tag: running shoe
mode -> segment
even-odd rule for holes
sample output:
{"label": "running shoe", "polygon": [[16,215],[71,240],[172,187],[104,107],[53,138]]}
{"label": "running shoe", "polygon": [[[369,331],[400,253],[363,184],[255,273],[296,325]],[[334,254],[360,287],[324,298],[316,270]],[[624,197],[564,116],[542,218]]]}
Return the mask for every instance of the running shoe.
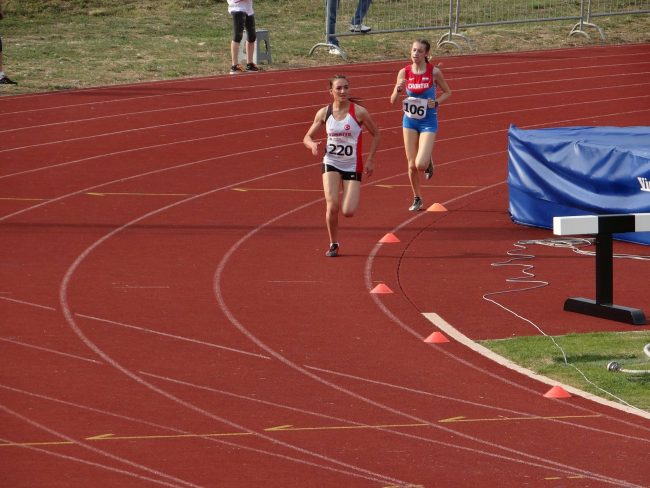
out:
{"label": "running shoe", "polygon": [[239,64],[235,64],[237,65],[232,65],[229,72],[231,75],[239,73],[244,72],[244,68]]}
{"label": "running shoe", "polygon": [[427,180],[431,179],[434,171],[434,165],[431,157],[429,165],[425,171],[424,173],[425,177]]}
{"label": "running shoe", "polygon": [[419,197],[415,197],[412,204],[409,208],[409,211],[416,211],[420,210],[423,205],[423,203],[422,199],[418,196]]}
{"label": "running shoe", "polygon": [[328,257],[336,257],[338,254],[339,246],[339,242],[334,242],[336,243],[331,243],[329,248],[325,255]]}
{"label": "running shoe", "polygon": [[245,71],[250,72],[256,72],[261,71],[261,67],[260,69],[255,63],[247,63],[245,69]]}
{"label": "running shoe", "polygon": [[349,28],[350,32],[357,32],[366,33],[371,31],[372,30],[369,26],[362,24],[351,24]]}
{"label": "running shoe", "polygon": [[329,54],[333,55],[337,55],[342,56],[342,52],[340,48],[338,47],[331,47],[329,50]]}
{"label": "running shoe", "polygon": [[3,75],[0,79],[0,84],[13,85],[18,84],[15,82],[5,75]]}

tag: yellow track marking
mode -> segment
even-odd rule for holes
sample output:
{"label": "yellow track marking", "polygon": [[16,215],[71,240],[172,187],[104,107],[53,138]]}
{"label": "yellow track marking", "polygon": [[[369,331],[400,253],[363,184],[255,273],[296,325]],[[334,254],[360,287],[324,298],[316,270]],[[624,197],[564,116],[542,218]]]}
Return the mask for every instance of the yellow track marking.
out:
{"label": "yellow track marking", "polygon": [[589,415],[577,415],[555,416],[531,416],[509,417],[500,416],[491,418],[467,418],[462,416],[439,420],[440,423],[463,422],[478,422],[501,421],[537,420],[554,420],[565,419],[588,418],[600,417],[600,414],[593,414]]}
{"label": "yellow track marking", "polygon": [[193,194],[179,193],[155,193],[133,192],[89,192],[85,195],[94,196],[148,196],[190,196]]}
{"label": "yellow track marking", "polygon": [[356,425],[334,426],[297,427],[291,425],[280,426],[264,429],[267,431],[313,431],[336,430],[370,429],[379,428],[397,428],[418,427],[430,425],[426,423],[418,423],[414,424],[391,424],[367,426],[368,425]]}
{"label": "yellow track marking", "polygon": [[48,199],[42,198],[31,198],[11,197],[0,197],[0,200],[15,201],[44,201]]}
{"label": "yellow track marking", "polygon": [[[421,187],[424,188],[478,188],[481,186],[475,185],[428,185],[422,184]],[[409,184],[396,184],[392,185],[388,184],[379,184],[375,185],[369,185],[372,186],[384,188],[390,188],[388,189],[395,188],[406,187],[410,188],[412,186]]]}
{"label": "yellow track marking", "polygon": [[560,476],[547,477],[543,478],[544,480],[551,481],[555,481],[565,479],[582,479],[585,477],[581,475],[572,475],[574,476],[558,477]]}
{"label": "yellow track marking", "polygon": [[309,189],[287,188],[252,188],[238,187],[236,188],[232,188],[233,191],[243,192],[254,191],[276,191],[297,192],[321,192],[322,194],[323,189]]}
{"label": "yellow track marking", "polygon": [[[200,438],[213,437],[252,436],[253,432],[223,432],[219,433],[212,433],[198,434],[194,433],[180,434],[142,435],[116,435],[112,433],[104,433],[86,437],[85,441],[96,441],[141,440],[166,439]],[[291,424],[283,424],[266,428],[263,431],[270,432],[324,431],[342,430],[380,429],[426,427],[430,425],[429,423],[410,423],[406,424],[351,425],[317,426],[310,426],[298,427]],[[468,418],[464,416],[457,416],[438,420],[437,423],[508,421],[531,420],[545,420],[568,419],[601,417],[597,413],[592,415],[560,416],[551,416],[547,417],[537,416],[507,417],[502,416],[489,418]],[[43,441],[39,442],[16,442],[0,443],[0,447],[58,445],[70,445],[75,443],[71,441]]]}

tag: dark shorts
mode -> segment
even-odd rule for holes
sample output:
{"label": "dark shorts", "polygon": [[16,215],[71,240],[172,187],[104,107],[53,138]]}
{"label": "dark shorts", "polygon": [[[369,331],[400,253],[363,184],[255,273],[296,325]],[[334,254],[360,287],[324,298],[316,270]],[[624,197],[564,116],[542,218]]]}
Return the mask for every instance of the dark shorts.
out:
{"label": "dark shorts", "polygon": [[244,29],[246,29],[248,42],[256,42],[256,34],[255,19],[254,15],[249,16],[245,12],[237,11],[231,13],[233,20],[233,41],[237,42],[241,42]]}
{"label": "dark shorts", "polygon": [[331,172],[338,172],[341,176],[342,180],[348,181],[351,180],[362,182],[362,172],[349,172],[343,171],[331,165],[323,164],[322,167],[322,173]]}

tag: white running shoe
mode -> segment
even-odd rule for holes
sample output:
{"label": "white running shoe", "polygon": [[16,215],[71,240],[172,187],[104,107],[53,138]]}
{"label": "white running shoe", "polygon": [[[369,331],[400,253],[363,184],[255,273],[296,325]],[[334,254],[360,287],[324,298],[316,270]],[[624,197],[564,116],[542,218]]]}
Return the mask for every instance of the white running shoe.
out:
{"label": "white running shoe", "polygon": [[413,202],[411,206],[409,207],[409,211],[419,211],[423,205],[423,201],[422,201],[421,197],[415,197]]}
{"label": "white running shoe", "polygon": [[349,28],[351,32],[355,32],[366,33],[371,31],[372,30],[369,26],[362,24],[351,24]]}

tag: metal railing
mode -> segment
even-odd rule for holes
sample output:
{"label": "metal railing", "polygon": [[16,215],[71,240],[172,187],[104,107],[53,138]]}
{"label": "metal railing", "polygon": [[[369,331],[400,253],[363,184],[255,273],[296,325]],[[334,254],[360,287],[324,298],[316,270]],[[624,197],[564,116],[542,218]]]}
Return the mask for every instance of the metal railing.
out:
{"label": "metal railing", "polygon": [[[339,44],[339,37],[418,31],[444,30],[436,46],[450,45],[462,51],[463,44],[472,49],[470,38],[460,31],[470,28],[499,25],[559,21],[570,21],[575,22],[568,35],[581,35],[590,39],[588,29],[595,29],[602,39],[606,39],[603,29],[593,22],[593,18],[617,15],[650,14],[650,0],[324,0],[325,40],[311,47],[310,54],[322,47],[337,51],[345,60],[348,56]],[[358,12],[366,14],[359,20]],[[366,31],[366,25],[372,30]]]}

